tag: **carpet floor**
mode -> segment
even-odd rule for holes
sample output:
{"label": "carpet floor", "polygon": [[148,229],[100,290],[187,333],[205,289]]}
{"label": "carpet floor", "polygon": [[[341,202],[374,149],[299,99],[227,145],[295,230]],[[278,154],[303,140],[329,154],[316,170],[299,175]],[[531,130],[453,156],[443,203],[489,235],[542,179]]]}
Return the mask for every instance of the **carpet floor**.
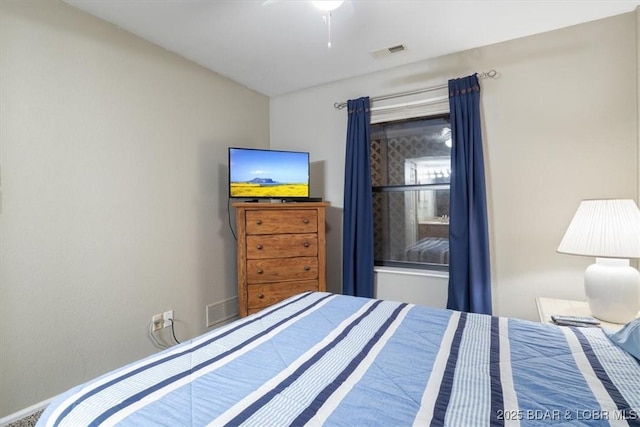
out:
{"label": "carpet floor", "polygon": [[35,425],[43,411],[38,411],[26,417],[14,422],[7,425],[7,427],[31,427],[35,426]]}

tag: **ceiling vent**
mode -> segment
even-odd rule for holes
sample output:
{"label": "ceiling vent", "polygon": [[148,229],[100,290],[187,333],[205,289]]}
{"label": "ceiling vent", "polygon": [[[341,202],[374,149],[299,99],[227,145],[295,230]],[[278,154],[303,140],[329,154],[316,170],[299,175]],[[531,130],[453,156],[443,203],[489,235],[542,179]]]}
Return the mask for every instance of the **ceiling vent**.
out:
{"label": "ceiling vent", "polygon": [[388,56],[395,53],[401,52],[407,50],[406,46],[404,44],[400,44],[398,45],[378,50],[370,53],[376,59]]}

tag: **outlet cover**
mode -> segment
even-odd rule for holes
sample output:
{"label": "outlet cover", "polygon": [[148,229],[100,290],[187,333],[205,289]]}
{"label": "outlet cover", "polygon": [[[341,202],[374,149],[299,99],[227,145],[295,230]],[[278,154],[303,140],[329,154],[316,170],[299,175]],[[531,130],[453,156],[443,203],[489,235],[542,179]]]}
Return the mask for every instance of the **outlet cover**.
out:
{"label": "outlet cover", "polygon": [[162,317],[163,321],[163,328],[171,327],[171,326],[173,322],[173,317],[174,315],[173,310],[169,310],[164,312]]}
{"label": "outlet cover", "polygon": [[161,314],[157,314],[153,316],[152,317],[152,329],[154,332],[159,330],[163,328],[163,318]]}

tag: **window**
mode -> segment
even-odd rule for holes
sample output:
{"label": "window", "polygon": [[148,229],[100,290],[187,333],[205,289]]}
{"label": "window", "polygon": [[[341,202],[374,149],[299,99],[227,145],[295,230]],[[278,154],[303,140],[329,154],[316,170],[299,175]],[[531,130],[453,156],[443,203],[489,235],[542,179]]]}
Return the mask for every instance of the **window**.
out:
{"label": "window", "polygon": [[373,199],[374,239],[374,256],[376,265],[446,270],[448,266],[449,252],[448,232],[449,228],[449,193],[451,166],[451,136],[449,114],[428,117],[372,124],[370,137],[371,151],[371,168]]}

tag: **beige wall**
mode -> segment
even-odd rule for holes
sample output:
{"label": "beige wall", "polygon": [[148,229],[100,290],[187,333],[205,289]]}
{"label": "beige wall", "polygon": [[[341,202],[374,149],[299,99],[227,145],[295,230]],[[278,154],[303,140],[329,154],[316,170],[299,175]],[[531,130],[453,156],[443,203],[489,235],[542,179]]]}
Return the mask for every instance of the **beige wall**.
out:
{"label": "beige wall", "polygon": [[638,191],[638,196],[636,200],[640,202],[640,7],[636,7],[635,14],[635,24],[636,56],[636,74],[637,78],[636,85],[637,92],[636,103],[637,121],[638,153],[638,181],[637,185]]}
{"label": "beige wall", "polygon": [[[536,320],[535,296],[583,299],[584,295],[582,281],[583,271],[594,259],[557,254],[556,249],[581,199],[607,197],[638,198],[638,127],[635,14],[629,13],[611,18],[463,52],[292,93],[271,99],[271,146],[308,149],[316,162],[323,164],[322,195],[333,204],[328,237],[334,269],[328,273],[330,290],[340,290],[341,209],[343,205],[344,147],[347,112],[332,108],[335,102],[366,95],[374,96],[439,85],[452,78],[492,69],[499,71],[499,78],[483,80],[482,104],[491,247],[494,313]],[[411,277],[411,294],[402,296],[408,300],[423,302],[423,294],[434,295],[433,304],[442,306],[442,278],[423,277],[424,291],[416,291],[416,278]],[[403,275],[385,273],[378,276],[378,289],[402,287]]]}
{"label": "beige wall", "polygon": [[33,405],[85,380],[157,351],[146,334],[152,315],[173,308],[176,319],[176,336],[184,341],[205,331],[205,305],[236,296],[234,241],[227,224],[227,146],[269,146],[269,99],[57,0],[0,1],[1,179],[2,195],[0,265],[0,418]]}

